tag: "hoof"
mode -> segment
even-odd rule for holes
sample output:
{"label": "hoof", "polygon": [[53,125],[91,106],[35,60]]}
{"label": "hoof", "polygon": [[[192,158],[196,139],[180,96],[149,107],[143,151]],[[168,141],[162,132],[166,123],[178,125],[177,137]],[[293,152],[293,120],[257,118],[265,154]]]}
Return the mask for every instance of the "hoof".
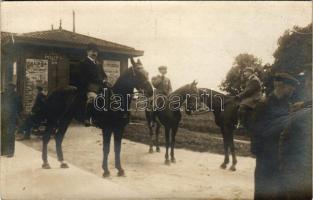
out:
{"label": "hoof", "polygon": [[42,168],[45,169],[51,169],[50,165],[48,164],[50,163],[44,163],[43,165],[42,163]]}
{"label": "hoof", "polygon": [[222,169],[226,169],[227,165],[228,164],[222,163],[224,164],[221,164],[220,168]]}
{"label": "hoof", "polygon": [[150,148],[149,151],[149,153],[153,153],[153,148]]}
{"label": "hoof", "polygon": [[107,169],[105,172],[104,170],[103,177],[104,178],[106,178],[110,176],[110,173]]}
{"label": "hoof", "polygon": [[236,171],[236,167],[233,165],[228,169],[231,171]]}
{"label": "hoof", "polygon": [[170,165],[170,161],[169,160],[165,160],[165,165]]}
{"label": "hoof", "polygon": [[171,161],[172,163],[176,163],[176,159],[174,158],[172,158]]}
{"label": "hoof", "polygon": [[66,163],[61,163],[60,167],[63,168],[69,168],[68,164]]}
{"label": "hoof", "polygon": [[122,169],[120,169],[117,174],[118,177],[125,177],[125,171]]}
{"label": "hoof", "polygon": [[156,152],[160,153],[160,148],[158,146],[156,149]]}

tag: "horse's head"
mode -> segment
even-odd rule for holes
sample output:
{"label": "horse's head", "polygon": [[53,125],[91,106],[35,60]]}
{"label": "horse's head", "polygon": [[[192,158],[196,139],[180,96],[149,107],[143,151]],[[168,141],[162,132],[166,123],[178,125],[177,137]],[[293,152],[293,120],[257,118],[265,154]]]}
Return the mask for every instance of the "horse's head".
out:
{"label": "horse's head", "polygon": [[187,114],[191,114],[191,110],[192,111],[198,108],[197,107],[199,96],[197,87],[197,83],[198,82],[194,81],[193,82],[182,87],[173,92],[173,95],[177,95],[181,97],[184,102],[185,100],[186,106],[186,112]]}
{"label": "horse's head", "polygon": [[194,80],[190,85],[189,83],[189,87],[187,91],[188,91],[186,101],[186,113],[190,115],[192,111],[196,110],[198,106],[199,100],[199,96],[197,86],[198,83]]}
{"label": "horse's head", "polygon": [[131,60],[132,66],[128,69],[130,74],[130,79],[131,79],[130,83],[134,85],[131,86],[135,88],[138,90],[143,90],[148,97],[151,97],[153,94],[153,89],[151,84],[149,81],[149,79],[148,72],[144,69],[142,64],[140,60],[138,59],[136,63],[132,57]]}

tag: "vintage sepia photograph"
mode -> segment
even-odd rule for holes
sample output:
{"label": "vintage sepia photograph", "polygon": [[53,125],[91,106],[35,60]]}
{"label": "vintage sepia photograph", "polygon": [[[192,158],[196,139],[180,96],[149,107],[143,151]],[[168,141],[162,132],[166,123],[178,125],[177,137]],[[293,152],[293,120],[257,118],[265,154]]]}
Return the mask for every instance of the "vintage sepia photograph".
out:
{"label": "vintage sepia photograph", "polygon": [[1,119],[0,200],[40,200],[173,199],[186,199],[299,200],[312,200],[312,1],[43,1],[1,1],[0,6],[1,54]]}

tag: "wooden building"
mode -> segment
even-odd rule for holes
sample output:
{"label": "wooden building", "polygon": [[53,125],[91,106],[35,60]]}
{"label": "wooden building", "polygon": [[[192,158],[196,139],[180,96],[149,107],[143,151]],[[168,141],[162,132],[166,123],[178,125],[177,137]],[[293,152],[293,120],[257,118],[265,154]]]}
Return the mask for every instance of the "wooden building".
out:
{"label": "wooden building", "polygon": [[142,56],[144,52],[127,46],[92,37],[65,30],[60,25],[59,29],[53,30],[33,32],[21,34],[1,32],[1,90],[3,90],[6,84],[12,81],[16,83],[18,94],[22,97],[24,109],[27,114],[30,111],[36,94],[36,86],[42,86],[47,93],[58,87],[70,84],[75,86],[77,82],[77,66],[80,61],[86,57],[86,46],[90,43],[95,43],[99,49],[98,61],[103,67],[109,77],[110,81],[114,83],[116,79],[128,66],[128,58],[133,57]]}

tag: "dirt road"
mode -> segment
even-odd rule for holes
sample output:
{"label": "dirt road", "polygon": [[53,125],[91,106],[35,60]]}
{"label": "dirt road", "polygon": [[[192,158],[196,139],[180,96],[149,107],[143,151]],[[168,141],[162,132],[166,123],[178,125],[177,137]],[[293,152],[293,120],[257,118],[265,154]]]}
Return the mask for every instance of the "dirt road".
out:
{"label": "dirt road", "polygon": [[[188,199],[195,198],[222,199],[251,199],[253,196],[253,172],[255,165],[255,159],[248,157],[238,157],[238,164],[236,172],[220,169],[219,166],[223,160],[223,156],[205,152],[201,153],[182,149],[176,149],[176,157],[177,163],[169,166],[164,165],[164,148],[161,148],[161,153],[157,153],[149,154],[147,145],[134,142],[124,139],[122,147],[122,163],[126,171],[126,177],[121,178],[115,176],[113,145],[111,145],[110,163],[111,173],[110,181],[119,185],[137,192],[148,198],[166,198],[170,199],[177,198],[184,198]],[[72,125],[69,129],[65,138],[63,147],[65,159],[70,163],[95,174],[100,178],[102,174],[101,164],[102,160],[102,138],[100,130],[92,127],[87,128],[80,125]],[[38,139],[34,139],[23,143],[40,151],[42,142]],[[53,141],[49,145],[50,156],[55,156],[55,146]]]}

